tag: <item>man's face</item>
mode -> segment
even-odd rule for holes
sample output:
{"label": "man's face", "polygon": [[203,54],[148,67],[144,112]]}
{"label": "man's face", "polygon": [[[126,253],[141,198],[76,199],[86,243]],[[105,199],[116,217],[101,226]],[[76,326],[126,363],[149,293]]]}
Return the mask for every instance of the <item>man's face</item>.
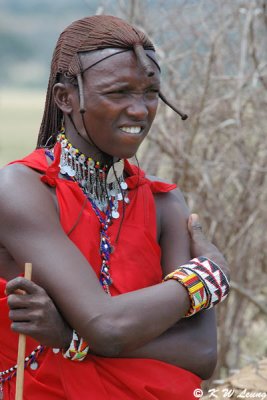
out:
{"label": "man's face", "polygon": [[[138,62],[132,50],[113,56],[88,69],[83,75],[84,95],[85,106],[84,121],[89,137],[85,131],[79,110],[79,103],[77,94],[74,105],[72,117],[79,132],[86,141],[90,142],[90,138],[103,152],[118,158],[128,158],[133,156],[148,133],[156,113],[158,102],[158,95],[160,88],[160,76],[158,68],[151,62],[154,73],[153,77],[148,77],[142,66]],[[83,70],[110,53],[115,49],[106,49],[81,56]],[[146,51],[152,56],[154,52]]]}

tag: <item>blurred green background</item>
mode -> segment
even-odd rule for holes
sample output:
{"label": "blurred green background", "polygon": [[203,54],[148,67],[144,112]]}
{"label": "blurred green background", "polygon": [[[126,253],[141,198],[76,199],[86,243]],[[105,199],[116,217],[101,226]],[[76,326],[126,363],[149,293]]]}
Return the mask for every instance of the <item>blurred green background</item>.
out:
{"label": "blurred green background", "polygon": [[[44,1],[28,0],[0,0],[0,65],[1,69],[0,80],[0,167],[10,161],[21,157],[32,151],[36,143],[44,104],[46,88],[49,74],[49,66],[55,44],[60,32],[72,21],[82,17],[103,11],[102,1],[70,0],[48,0]],[[116,13],[116,6],[113,2],[105,1],[106,11]]]}

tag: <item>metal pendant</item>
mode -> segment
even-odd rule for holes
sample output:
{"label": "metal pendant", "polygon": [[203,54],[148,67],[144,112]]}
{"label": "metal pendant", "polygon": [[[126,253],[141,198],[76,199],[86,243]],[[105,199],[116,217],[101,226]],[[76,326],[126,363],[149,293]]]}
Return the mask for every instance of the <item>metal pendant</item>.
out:
{"label": "metal pendant", "polygon": [[113,197],[117,197],[116,196],[118,192],[114,189],[111,189],[109,192],[109,195]]}
{"label": "metal pendant", "polygon": [[71,166],[67,165],[63,165],[60,169],[60,173],[64,175],[66,174],[70,176],[71,177],[75,176],[75,172]]}
{"label": "metal pendant", "polygon": [[[122,176],[124,168],[124,162],[125,161],[121,160],[117,162],[113,164],[113,165],[109,170],[106,181],[108,185],[109,184],[110,184],[117,181],[117,179],[118,179]],[[115,170],[115,174],[114,172]]]}
{"label": "metal pendant", "polygon": [[126,190],[128,187],[127,183],[124,181],[123,180],[120,184],[120,186],[122,190]]}
{"label": "metal pendant", "polygon": [[121,193],[118,193],[117,196],[117,200],[120,201],[124,198],[123,197]]}
{"label": "metal pendant", "polygon": [[112,218],[117,219],[118,219],[120,215],[118,211],[114,210],[112,212]]}
{"label": "metal pendant", "polygon": [[35,361],[30,364],[30,368],[33,370],[37,370],[39,366],[37,362]]}

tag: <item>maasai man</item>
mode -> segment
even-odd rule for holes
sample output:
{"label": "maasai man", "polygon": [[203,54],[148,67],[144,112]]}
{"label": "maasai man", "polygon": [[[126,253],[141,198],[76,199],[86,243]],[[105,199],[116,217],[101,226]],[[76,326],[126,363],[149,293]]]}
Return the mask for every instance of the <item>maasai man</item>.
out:
{"label": "maasai man", "polygon": [[[110,16],[92,16],[73,22],[60,36],[53,55],[45,109],[38,140],[38,149],[22,160],[16,161],[1,170],[0,189],[0,240],[1,244],[0,281],[0,393],[5,400],[14,400],[16,360],[18,333],[28,334],[25,363],[24,400],[69,400],[192,399],[202,380],[211,376],[216,360],[216,330],[213,310],[206,310],[221,301],[228,293],[227,264],[220,252],[203,237],[197,217],[190,216],[181,193],[177,186],[147,177],[144,172],[126,160],[133,156],[148,133],[156,113],[159,97],[167,102],[160,90],[160,70],[153,45],[144,33],[120,19]],[[33,283],[20,277],[25,262],[33,263]]]}

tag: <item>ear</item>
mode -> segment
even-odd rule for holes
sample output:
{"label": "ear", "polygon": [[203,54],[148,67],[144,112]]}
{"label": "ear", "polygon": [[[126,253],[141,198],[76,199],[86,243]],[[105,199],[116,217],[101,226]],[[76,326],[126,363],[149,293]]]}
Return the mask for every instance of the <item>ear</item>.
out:
{"label": "ear", "polygon": [[67,114],[70,114],[73,110],[73,106],[72,95],[71,91],[70,86],[63,83],[56,83],[53,88],[53,95],[55,102],[60,109],[62,111]]}

